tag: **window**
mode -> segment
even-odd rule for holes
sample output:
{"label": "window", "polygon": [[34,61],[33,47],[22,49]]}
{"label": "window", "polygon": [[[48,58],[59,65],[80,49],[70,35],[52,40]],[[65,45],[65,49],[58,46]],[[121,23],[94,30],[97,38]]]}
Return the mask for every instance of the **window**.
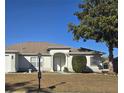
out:
{"label": "window", "polygon": [[[33,56],[35,57],[31,57],[30,61],[33,66],[35,67],[39,67],[39,62],[38,57]],[[42,66],[42,62],[40,62],[40,66]]]}
{"label": "window", "polygon": [[108,63],[104,63],[103,66],[104,69],[108,69],[109,67],[108,68]]}
{"label": "window", "polygon": [[38,60],[38,58],[36,57],[31,57],[30,61],[33,66],[37,67],[38,65],[37,66]]}
{"label": "window", "polygon": [[97,66],[98,65],[98,61],[100,61],[96,58],[98,57],[91,57],[91,66]]}

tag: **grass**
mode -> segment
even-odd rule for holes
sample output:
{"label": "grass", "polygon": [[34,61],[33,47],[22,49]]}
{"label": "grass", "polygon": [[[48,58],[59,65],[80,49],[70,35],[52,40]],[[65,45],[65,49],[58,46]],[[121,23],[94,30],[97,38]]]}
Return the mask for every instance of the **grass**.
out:
{"label": "grass", "polygon": [[[45,91],[43,92],[47,93],[63,92],[70,93],[68,92],[73,93],[71,92],[76,93],[117,93],[118,80],[117,76],[112,75],[94,74],[80,74],[82,73],[74,74],[67,74],[49,73],[43,73],[41,83],[42,91]],[[38,86],[38,82],[37,75],[36,73],[32,74],[6,74],[6,90],[14,91],[21,90],[28,90],[28,91],[32,90],[36,91]],[[33,91],[32,93],[34,93]]]}

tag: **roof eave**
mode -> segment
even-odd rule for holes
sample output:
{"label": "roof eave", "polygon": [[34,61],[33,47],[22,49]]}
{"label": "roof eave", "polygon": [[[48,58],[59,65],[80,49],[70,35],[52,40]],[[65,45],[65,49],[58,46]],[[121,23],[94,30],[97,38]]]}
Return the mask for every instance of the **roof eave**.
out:
{"label": "roof eave", "polygon": [[15,50],[5,50],[5,53],[19,53],[19,51]]}
{"label": "roof eave", "polygon": [[46,50],[58,49],[72,49],[70,48],[49,48]]}
{"label": "roof eave", "polygon": [[69,52],[69,54],[70,54],[74,55],[72,54],[79,55],[77,54],[82,55],[104,55],[101,53],[89,52]]}
{"label": "roof eave", "polygon": [[[39,54],[37,53],[20,53],[20,55],[28,55],[37,56]],[[41,53],[43,57],[44,56],[52,56],[49,54],[45,53]]]}

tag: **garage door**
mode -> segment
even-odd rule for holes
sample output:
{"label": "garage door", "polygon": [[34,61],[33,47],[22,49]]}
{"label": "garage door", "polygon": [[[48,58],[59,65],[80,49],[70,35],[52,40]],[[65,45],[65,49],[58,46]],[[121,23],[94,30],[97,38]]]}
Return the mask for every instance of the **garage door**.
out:
{"label": "garage door", "polygon": [[9,55],[5,55],[5,72],[11,72],[11,57]]}

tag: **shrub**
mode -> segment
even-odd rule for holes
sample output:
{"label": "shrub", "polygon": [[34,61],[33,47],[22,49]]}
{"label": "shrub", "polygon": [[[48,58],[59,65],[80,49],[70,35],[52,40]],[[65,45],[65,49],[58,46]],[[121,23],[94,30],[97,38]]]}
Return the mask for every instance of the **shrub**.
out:
{"label": "shrub", "polygon": [[65,72],[69,72],[68,68],[66,67],[65,66],[63,71]]}
{"label": "shrub", "polygon": [[73,56],[72,63],[73,70],[78,73],[85,72],[86,68],[86,65],[87,61],[85,56]]}

